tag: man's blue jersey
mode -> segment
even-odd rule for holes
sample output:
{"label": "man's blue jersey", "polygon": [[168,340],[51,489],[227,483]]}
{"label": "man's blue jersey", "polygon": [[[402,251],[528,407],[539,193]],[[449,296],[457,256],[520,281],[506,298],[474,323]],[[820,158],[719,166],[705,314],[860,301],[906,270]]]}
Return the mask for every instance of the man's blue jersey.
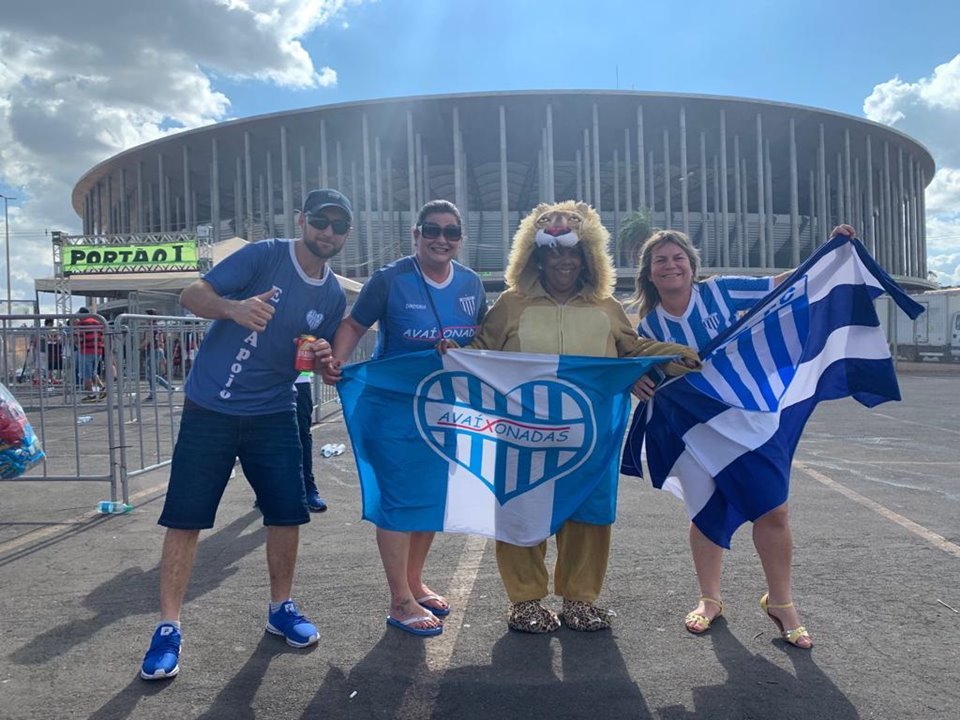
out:
{"label": "man's blue jersey", "polygon": [[229,320],[215,320],[207,331],[185,386],[185,393],[189,399],[208,409],[232,415],[258,415],[286,411],[294,406],[293,382],[299,372],[294,369],[297,338],[304,333],[331,341],[344,314],[346,303],[345,295],[328,264],[321,279],[311,278],[302,271],[295,257],[295,240],[271,239],[249,245],[227,257],[203,277],[221,297],[236,300],[244,300],[274,288],[274,294],[269,301],[275,308],[275,313],[262,332],[251,331]]}
{"label": "man's blue jersey", "polygon": [[487,310],[485,291],[478,275],[470,269],[456,262],[452,262],[452,271],[446,281],[437,284],[423,275],[414,257],[408,256],[377,270],[364,286],[351,311],[351,317],[366,328],[379,321],[378,339],[374,359],[432,348],[442,336],[464,346],[471,341]]}
{"label": "man's blue jersey", "polygon": [[694,285],[690,301],[683,315],[678,317],[667,313],[660,304],[641,320],[637,330],[640,335],[662,341],[680,344],[700,350],[721,332],[736,321],[740,312],[747,310],[774,288],[774,277],[759,278],[736,276],[710,278]]}

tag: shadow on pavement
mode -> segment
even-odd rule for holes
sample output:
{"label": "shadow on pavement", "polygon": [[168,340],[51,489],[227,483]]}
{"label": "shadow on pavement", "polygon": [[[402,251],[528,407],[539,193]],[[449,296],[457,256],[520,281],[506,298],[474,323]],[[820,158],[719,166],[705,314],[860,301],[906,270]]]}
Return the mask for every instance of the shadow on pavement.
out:
{"label": "shadow on pavement", "polygon": [[[602,717],[647,719],[652,717],[640,689],[630,676],[613,634],[609,632],[581,633],[563,629],[549,635],[528,635],[509,631],[493,647],[490,665],[465,667],[446,673],[443,677],[434,715],[461,719],[518,717],[520,713],[526,720],[556,720],[563,717]],[[560,648],[563,679],[554,672],[555,652]]]}
{"label": "shadow on pavement", "polygon": [[301,716],[304,720],[316,718],[355,718],[359,720],[391,719],[396,717],[407,692],[419,675],[430,672],[426,666],[424,642],[430,639],[419,638],[388,629],[382,638],[358,664],[346,676],[339,668],[331,666],[317,692]]}
{"label": "shadow on pavement", "polygon": [[[108,626],[126,617],[157,612],[159,605],[159,564],[147,571],[136,568],[126,569],[91,591],[83,601],[83,606],[95,613],[93,617],[72,620],[47,630],[9,655],[12,661],[21,665],[37,665],[49,662],[51,658],[65,654],[73,647],[85,642]],[[252,522],[261,520],[260,512],[254,510],[239,518],[220,530],[201,538],[198,547],[197,560],[184,602],[190,602],[217,588],[226,579],[238,571],[235,563],[265,542],[266,533],[262,526],[253,532],[242,534]],[[145,626],[143,632],[146,645],[150,628]]]}
{"label": "shadow on pavement", "polygon": [[834,720],[854,720],[860,717],[852,703],[817,665],[812,651],[794,648],[778,637],[771,643],[787,655],[794,666],[796,676],[748,650],[729,631],[725,622],[712,627],[709,635],[717,657],[729,676],[723,685],[692,687],[694,711],[689,711],[681,706],[668,706],[657,709],[657,716],[665,720],[691,720],[695,718],[777,718],[781,720],[823,718]]}

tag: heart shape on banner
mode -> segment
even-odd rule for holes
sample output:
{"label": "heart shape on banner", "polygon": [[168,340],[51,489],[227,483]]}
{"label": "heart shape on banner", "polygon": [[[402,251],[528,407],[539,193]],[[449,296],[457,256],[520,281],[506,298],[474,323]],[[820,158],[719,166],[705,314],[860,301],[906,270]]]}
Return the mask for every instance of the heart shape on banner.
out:
{"label": "heart shape on banner", "polygon": [[420,383],[414,398],[416,424],[420,434],[432,449],[442,457],[467,469],[493,491],[501,504],[549,481],[554,481],[570,474],[588,460],[596,445],[596,423],[592,404],[587,396],[576,386],[559,379],[537,379],[521,383],[503,393],[485,381],[467,372],[442,370],[428,376]]}

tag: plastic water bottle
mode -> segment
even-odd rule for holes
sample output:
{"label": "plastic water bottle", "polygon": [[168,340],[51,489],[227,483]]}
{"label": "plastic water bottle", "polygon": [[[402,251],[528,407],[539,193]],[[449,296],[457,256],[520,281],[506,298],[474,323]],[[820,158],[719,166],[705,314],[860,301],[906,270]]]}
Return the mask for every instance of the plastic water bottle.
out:
{"label": "plastic water bottle", "polygon": [[131,512],[134,508],[131,504],[115,501],[111,501],[103,500],[98,503],[98,511],[102,514],[123,514]]}
{"label": "plastic water bottle", "polygon": [[90,423],[93,419],[93,417],[88,415],[78,416],[76,420],[77,425],[82,425]]}
{"label": "plastic water bottle", "polygon": [[326,458],[342,455],[345,450],[345,444],[330,444],[328,443],[321,448],[321,454]]}

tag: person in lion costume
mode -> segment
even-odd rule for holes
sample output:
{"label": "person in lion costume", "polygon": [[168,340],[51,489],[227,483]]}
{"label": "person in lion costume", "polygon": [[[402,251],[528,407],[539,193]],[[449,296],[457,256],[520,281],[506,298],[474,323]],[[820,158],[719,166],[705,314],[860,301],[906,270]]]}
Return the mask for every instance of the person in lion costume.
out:
{"label": "person in lion costume", "polygon": [[[469,347],[493,350],[605,357],[629,357],[641,355],[680,355],[682,360],[663,366],[668,375],[678,375],[700,366],[695,352],[683,346],[639,338],[614,295],[615,272],[608,248],[610,237],[596,210],[582,202],[567,201],[555,204],[539,204],[521,223],[515,235],[505,275],[507,287],[488,312],[480,330]],[[605,578],[615,511],[618,477],[617,468],[612,468],[571,518],[556,532],[557,558],[554,573],[554,592],[563,599],[561,615],[565,624],[575,631],[596,631],[611,627],[611,612],[595,605]],[[507,625],[514,630],[535,633],[555,632],[560,626],[560,617],[541,603],[548,593],[548,573],[545,565],[546,541],[531,548],[496,542],[497,563],[510,603]]]}

